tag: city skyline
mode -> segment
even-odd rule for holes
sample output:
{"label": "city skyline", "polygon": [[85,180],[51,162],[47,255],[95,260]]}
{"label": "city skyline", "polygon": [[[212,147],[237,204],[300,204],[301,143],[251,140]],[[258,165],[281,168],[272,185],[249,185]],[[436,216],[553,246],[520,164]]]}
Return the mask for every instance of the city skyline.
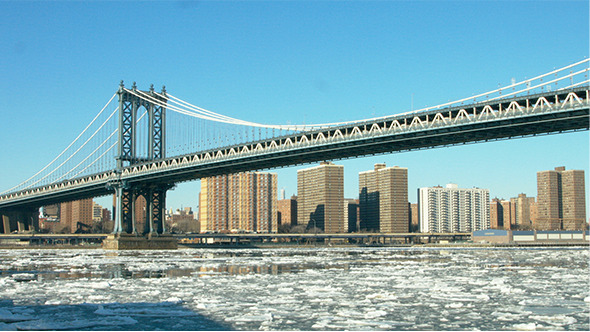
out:
{"label": "city skyline", "polygon": [[[0,69],[4,79],[0,89],[4,102],[2,113],[5,121],[0,137],[5,144],[1,158],[4,176],[0,177],[0,190],[5,190],[34,174],[58,154],[69,141],[78,134],[115,91],[121,78],[128,84],[137,81],[139,87],[167,85],[168,91],[190,102],[222,114],[252,121],[271,123],[322,123],[400,113],[469,96],[534,76],[588,57],[588,2],[559,2],[571,10],[555,11],[556,2],[482,2],[294,2],[253,2],[150,3],[140,6],[123,3],[52,3],[0,2],[0,16],[5,23],[0,40],[8,49],[1,56],[2,62],[11,64]],[[358,192],[357,174],[378,162],[409,168],[408,187],[413,188],[456,183],[460,186],[490,188],[490,196],[508,199],[522,193],[537,197],[535,173],[558,166],[583,170],[588,185],[588,132],[582,132],[351,159],[337,162],[344,166],[345,197],[355,197]],[[199,181],[180,184],[168,194],[167,207],[197,206]],[[288,197],[296,192],[296,172],[310,165],[269,170],[279,174],[279,190],[284,188]],[[164,41],[154,52],[140,53],[151,40]],[[124,19],[131,13],[141,16],[142,20]],[[503,23],[491,25],[481,23],[490,20]],[[547,35],[557,44],[547,45]],[[409,194],[410,202],[416,202],[415,195]]]}

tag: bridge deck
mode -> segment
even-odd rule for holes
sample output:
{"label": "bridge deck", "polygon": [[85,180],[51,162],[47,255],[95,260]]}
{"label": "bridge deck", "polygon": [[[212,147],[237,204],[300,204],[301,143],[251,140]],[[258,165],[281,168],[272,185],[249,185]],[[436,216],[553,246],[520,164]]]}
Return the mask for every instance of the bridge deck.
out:
{"label": "bridge deck", "polygon": [[112,171],[0,196],[0,209],[36,207],[72,200],[107,195],[113,192],[112,184],[123,182],[132,186],[172,184],[211,176],[304,164],[320,161],[344,159],[361,156],[389,153],[496,140],[582,130],[588,130],[590,126],[590,107],[589,86],[569,90],[508,98],[488,103],[477,103],[417,113],[411,113],[341,126],[322,129],[214,150],[203,151],[144,164],[138,164],[126,168],[120,173]]}

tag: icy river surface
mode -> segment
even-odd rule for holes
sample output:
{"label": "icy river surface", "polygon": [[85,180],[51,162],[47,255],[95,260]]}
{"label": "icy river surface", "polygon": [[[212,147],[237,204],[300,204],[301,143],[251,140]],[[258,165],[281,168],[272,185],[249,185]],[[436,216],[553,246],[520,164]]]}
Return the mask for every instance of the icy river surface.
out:
{"label": "icy river surface", "polygon": [[520,248],[485,249],[465,248],[274,248],[270,249],[181,249],[173,251],[36,250],[0,250],[0,330],[586,330],[590,330],[589,249],[585,248],[524,249]]}

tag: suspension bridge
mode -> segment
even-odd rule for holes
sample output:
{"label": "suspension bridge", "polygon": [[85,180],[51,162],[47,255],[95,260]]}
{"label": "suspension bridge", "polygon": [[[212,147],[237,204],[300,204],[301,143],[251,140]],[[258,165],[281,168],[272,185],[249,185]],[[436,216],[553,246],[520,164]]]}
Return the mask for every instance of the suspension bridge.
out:
{"label": "suspension bridge", "polygon": [[[79,135],[57,156],[38,172],[19,184],[0,192],[0,232],[37,229],[39,208],[51,204],[115,194],[116,206],[114,233],[165,234],[164,216],[166,192],[177,183],[212,176],[363,156],[524,137],[589,130],[590,81],[588,77],[589,58],[538,76],[500,88],[463,99],[410,112],[383,117],[344,122],[304,125],[273,125],[257,123],[230,117],[196,106],[168,93],[164,87],[157,93],[152,86],[148,91],[139,90],[134,82],[130,89],[121,82],[118,90]],[[147,221],[144,230],[135,229],[134,202],[141,195],[147,200]]]}

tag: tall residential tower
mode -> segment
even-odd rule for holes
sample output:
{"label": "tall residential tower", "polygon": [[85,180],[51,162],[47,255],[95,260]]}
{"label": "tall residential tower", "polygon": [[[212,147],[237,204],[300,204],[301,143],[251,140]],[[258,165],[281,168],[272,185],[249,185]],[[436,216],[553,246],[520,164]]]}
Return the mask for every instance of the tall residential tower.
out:
{"label": "tall residential tower", "polygon": [[555,170],[542,171],[537,173],[537,185],[538,197],[537,206],[538,216],[534,228],[541,230],[556,230],[560,229],[573,230],[580,230],[585,226],[586,218],[584,170],[565,170],[565,167],[556,167]]}
{"label": "tall residential tower", "polygon": [[199,217],[202,232],[211,231],[251,231],[267,233],[272,232],[277,232],[278,228],[277,217],[277,174],[256,172],[257,173],[244,173],[225,175],[201,179],[201,187],[199,213]]}
{"label": "tall residential tower", "polygon": [[298,211],[297,220],[298,224],[302,224],[307,226],[307,228],[318,228],[327,233],[336,233],[345,232],[348,227],[347,222],[344,218],[344,167],[341,165],[335,165],[330,162],[323,162],[318,166],[297,171],[297,186],[298,190],[297,207]]}
{"label": "tall residential tower", "polygon": [[375,164],[374,170],[359,173],[359,194],[360,216],[360,229],[365,230],[389,233],[405,233],[409,231],[408,180],[408,169],[395,166],[387,168],[385,164]]}
{"label": "tall residential tower", "polygon": [[468,232],[490,228],[490,207],[489,190],[476,188],[468,189],[458,188],[457,184],[448,184],[445,189],[441,187],[419,188],[419,197],[420,231],[425,233]]}

